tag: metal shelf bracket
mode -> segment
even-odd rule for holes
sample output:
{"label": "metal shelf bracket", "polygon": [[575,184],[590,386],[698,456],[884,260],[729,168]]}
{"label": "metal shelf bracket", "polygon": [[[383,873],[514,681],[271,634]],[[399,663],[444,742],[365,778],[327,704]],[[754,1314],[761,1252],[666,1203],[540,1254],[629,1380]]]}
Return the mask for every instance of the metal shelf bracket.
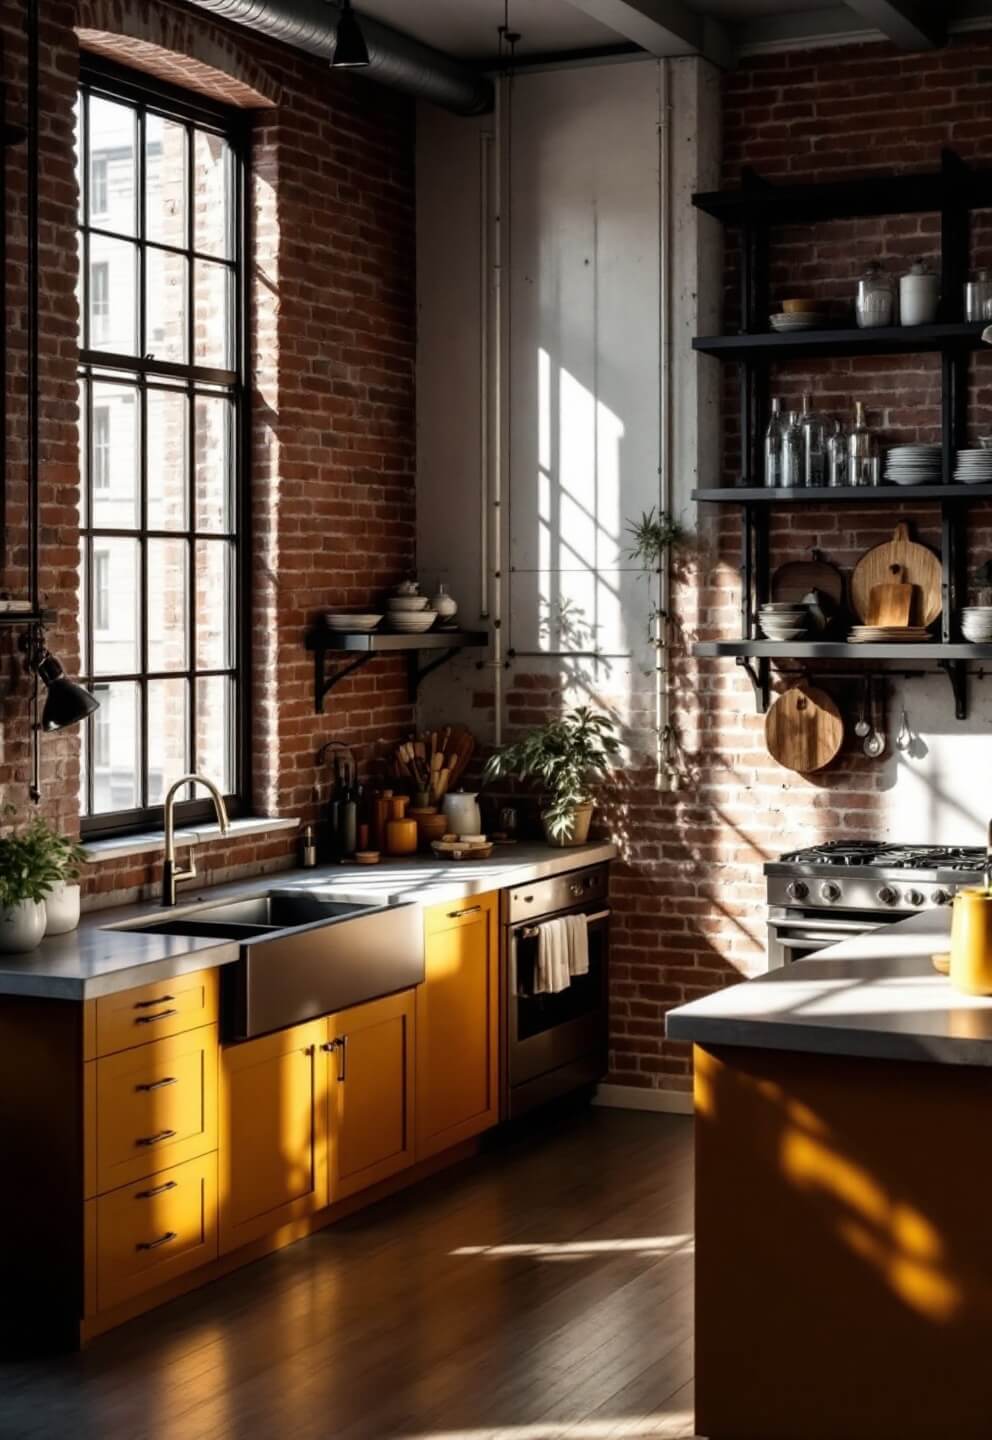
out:
{"label": "metal shelf bracket", "polygon": [[353,659],[328,672],[325,666],[326,649],[319,647],[315,649],[315,673],[314,680],[315,714],[323,713],[324,700],[333,688],[348,676],[357,671],[374,658],[374,652],[361,652]]}
{"label": "metal shelf bracket", "polygon": [[751,683],[754,695],[756,713],[765,714],[768,710],[770,695],[770,668],[768,660],[763,657],[756,661],[750,657],[737,656],[736,663],[744,669]]}
{"label": "metal shelf bracket", "polygon": [[416,700],[419,690],[419,686],[426,676],[451,660],[459,652],[457,648],[450,648],[441,652],[434,658],[422,666],[419,663],[417,650],[408,653],[408,693],[411,703]]}
{"label": "metal shelf bracket", "polygon": [[967,718],[968,710],[968,679],[967,662],[959,660],[940,660],[939,665],[949,677],[954,699],[956,719],[963,720]]}

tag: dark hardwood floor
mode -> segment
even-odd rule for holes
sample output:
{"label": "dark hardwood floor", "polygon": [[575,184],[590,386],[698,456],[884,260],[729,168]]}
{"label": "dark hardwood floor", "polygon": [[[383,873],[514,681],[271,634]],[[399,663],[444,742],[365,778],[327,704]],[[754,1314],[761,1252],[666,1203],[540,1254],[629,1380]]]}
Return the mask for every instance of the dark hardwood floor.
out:
{"label": "dark hardwood floor", "polygon": [[589,1108],[573,1113],[99,1339],[83,1355],[0,1367],[0,1438],[57,1437],[78,1440],[434,1440],[663,1440],[692,1435],[692,1126],[686,1118]]}

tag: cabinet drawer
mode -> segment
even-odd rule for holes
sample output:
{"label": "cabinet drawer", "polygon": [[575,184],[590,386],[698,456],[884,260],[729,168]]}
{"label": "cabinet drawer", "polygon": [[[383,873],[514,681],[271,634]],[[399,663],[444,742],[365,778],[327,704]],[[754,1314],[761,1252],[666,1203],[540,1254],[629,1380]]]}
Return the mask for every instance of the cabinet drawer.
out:
{"label": "cabinet drawer", "polygon": [[478,924],[483,917],[488,918],[495,913],[496,896],[491,894],[466,897],[427,908],[424,913],[425,937],[451,929]]}
{"label": "cabinet drawer", "polygon": [[217,1025],[209,1025],[180,1036],[168,1038],[102,1058],[96,1064],[96,1190],[102,1193],[217,1148],[217,1081],[218,1047]]}
{"label": "cabinet drawer", "polygon": [[90,1202],[96,1209],[96,1298],[98,1310],[105,1311],[217,1257],[217,1186],[216,1153],[158,1172],[153,1177]]}
{"label": "cabinet drawer", "polygon": [[207,970],[169,979],[100,998],[96,1002],[96,1056],[102,1056],[216,1022],[218,1010],[218,976],[216,970]]}

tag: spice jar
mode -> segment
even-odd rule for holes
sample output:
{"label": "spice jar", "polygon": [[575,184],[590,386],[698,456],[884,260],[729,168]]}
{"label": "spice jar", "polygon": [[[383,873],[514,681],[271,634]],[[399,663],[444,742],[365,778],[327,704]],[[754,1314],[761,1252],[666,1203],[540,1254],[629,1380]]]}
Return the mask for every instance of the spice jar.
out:
{"label": "spice jar", "polygon": [[879,262],[872,262],[858,280],[855,306],[857,325],[861,328],[871,328],[891,325],[893,320],[894,293],[891,279],[883,270]]}

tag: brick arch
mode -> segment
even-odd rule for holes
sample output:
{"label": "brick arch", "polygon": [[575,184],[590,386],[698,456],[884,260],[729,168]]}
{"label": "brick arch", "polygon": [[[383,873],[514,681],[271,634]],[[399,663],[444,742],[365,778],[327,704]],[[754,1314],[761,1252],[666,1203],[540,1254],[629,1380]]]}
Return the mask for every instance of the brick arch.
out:
{"label": "brick arch", "polygon": [[76,32],[81,48],[154,75],[172,84],[199,92],[223,103],[242,108],[273,107],[279,103],[279,86],[265,68],[245,54],[245,49],[227,31],[213,25],[201,15],[189,15],[162,5],[149,5],[143,0],[79,0]]}

